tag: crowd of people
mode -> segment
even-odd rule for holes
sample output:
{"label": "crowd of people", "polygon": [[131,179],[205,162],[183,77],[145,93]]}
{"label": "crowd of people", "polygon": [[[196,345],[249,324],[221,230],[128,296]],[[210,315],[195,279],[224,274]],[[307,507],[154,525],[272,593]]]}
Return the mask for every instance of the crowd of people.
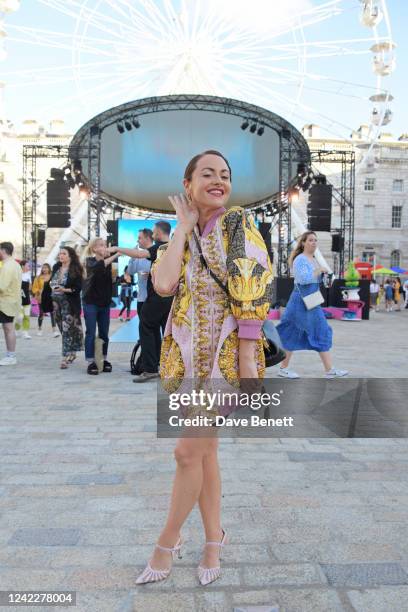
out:
{"label": "crowd of people", "polygon": [[370,284],[370,308],[375,311],[378,312],[383,304],[386,312],[390,312],[394,310],[399,311],[403,308],[408,309],[408,278],[402,284],[402,282],[399,276],[392,279],[388,278],[380,285],[374,277]]}
{"label": "crowd of people", "polygon": [[[133,380],[140,383],[161,377],[164,390],[180,389],[187,379],[193,379],[204,389],[214,378],[234,387],[244,379],[263,379],[265,372],[265,325],[272,299],[273,270],[266,246],[252,218],[240,207],[225,208],[233,188],[231,167],[225,157],[217,151],[207,151],[194,157],[186,167],[183,182],[185,193],[169,197],[177,216],[177,226],[170,241],[170,223],[158,220],[153,228],[139,231],[137,248],[108,247],[104,239],[96,238],[89,243],[82,259],[70,246],[61,246],[57,262],[52,269],[45,264],[31,287],[27,262],[17,263],[13,257],[13,245],[9,242],[0,242],[0,318],[6,342],[6,355],[0,362],[1,366],[17,364],[15,322],[21,322],[22,332],[28,339],[30,294],[34,295],[39,306],[38,331],[41,335],[45,315],[49,314],[54,335],[61,334],[62,342],[61,368],[66,370],[84,348],[88,375],[113,371],[108,356],[113,277],[112,265],[121,254],[130,257],[126,270],[118,280],[123,308],[120,313],[130,319],[135,274],[138,278],[137,307],[141,348],[142,373]],[[227,542],[227,534],[221,523],[221,483],[218,459],[217,427],[209,426],[198,437],[180,436],[175,449],[176,470],[168,516],[149,561],[136,582],[142,584],[166,579],[170,575],[174,555],[182,546],[181,528],[194,506],[198,504],[205,532],[205,544],[197,573],[201,585],[210,584],[220,576],[220,551]],[[299,378],[288,366],[294,352],[302,349],[319,353],[326,378],[344,377],[349,373],[333,366],[331,358],[332,331],[323,313],[319,283],[326,272],[316,261],[317,235],[309,230],[299,238],[291,257],[294,287],[277,331],[284,358],[277,372],[283,378]],[[401,282],[383,283],[387,309],[400,304]],[[370,291],[376,304],[382,288],[373,283]],[[197,406],[186,406],[183,416],[195,417]],[[81,311],[85,325],[83,333]]]}

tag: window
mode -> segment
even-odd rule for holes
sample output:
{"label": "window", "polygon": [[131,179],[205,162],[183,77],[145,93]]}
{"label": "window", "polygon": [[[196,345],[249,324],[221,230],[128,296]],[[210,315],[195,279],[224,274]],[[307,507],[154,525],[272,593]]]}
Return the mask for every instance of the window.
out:
{"label": "window", "polygon": [[390,263],[390,267],[399,267],[400,265],[401,258],[401,254],[399,250],[395,250],[391,252]]}
{"label": "window", "polygon": [[394,179],[393,182],[392,191],[400,193],[404,191],[404,181],[401,179]]}
{"label": "window", "polygon": [[393,205],[392,208],[392,212],[391,227],[394,228],[401,228],[402,222],[402,206],[398,205]]}
{"label": "window", "polygon": [[364,191],[374,191],[375,187],[375,178],[370,177],[366,177],[368,178],[365,178],[364,187]]}
{"label": "window", "polygon": [[0,223],[3,223],[4,221],[4,201],[2,200],[0,200]]}
{"label": "window", "polygon": [[367,251],[363,251],[362,254],[361,260],[364,262],[371,263],[369,264],[374,264],[375,257],[375,253],[373,250],[369,250]]}
{"label": "window", "polygon": [[364,217],[363,221],[364,225],[370,227],[374,226],[375,222],[375,206],[371,205],[365,205],[364,208]]}

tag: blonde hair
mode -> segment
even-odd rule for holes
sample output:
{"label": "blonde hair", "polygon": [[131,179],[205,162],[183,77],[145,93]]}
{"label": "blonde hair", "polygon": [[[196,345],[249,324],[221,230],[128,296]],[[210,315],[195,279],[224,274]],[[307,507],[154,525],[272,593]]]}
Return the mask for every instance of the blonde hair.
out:
{"label": "blonde hair", "polygon": [[94,253],[95,248],[98,242],[102,241],[106,241],[101,237],[96,237],[91,240],[85,248],[82,256],[84,263],[88,257],[92,257]]}
{"label": "blonde hair", "polygon": [[304,244],[306,241],[309,235],[313,235],[317,236],[315,232],[310,230],[305,232],[298,238],[298,241],[295,248],[291,253],[288,260],[290,267],[293,265],[293,262],[296,257],[304,251]]}

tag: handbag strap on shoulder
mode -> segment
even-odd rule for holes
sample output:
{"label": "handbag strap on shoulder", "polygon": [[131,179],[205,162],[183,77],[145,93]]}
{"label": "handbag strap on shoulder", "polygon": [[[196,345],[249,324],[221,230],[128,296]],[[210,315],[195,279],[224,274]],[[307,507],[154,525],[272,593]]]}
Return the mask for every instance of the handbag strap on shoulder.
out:
{"label": "handbag strap on shoulder", "polygon": [[228,288],[215,274],[210,268],[207,261],[204,256],[201,246],[200,242],[198,238],[194,229],[192,233],[199,253],[201,263],[204,268],[206,268],[210,275],[213,279],[225,293],[229,296]]}

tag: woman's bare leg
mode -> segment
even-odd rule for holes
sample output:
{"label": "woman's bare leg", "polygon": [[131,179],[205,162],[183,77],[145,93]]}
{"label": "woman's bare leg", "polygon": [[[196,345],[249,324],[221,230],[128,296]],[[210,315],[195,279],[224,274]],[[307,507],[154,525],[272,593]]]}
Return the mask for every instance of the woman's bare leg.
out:
{"label": "woman's bare leg", "polygon": [[283,368],[287,368],[289,364],[291,357],[293,353],[292,351],[288,351],[285,349],[286,356],[284,360],[281,362],[280,367]]}
{"label": "woman's bare leg", "polygon": [[[208,445],[211,444],[211,438],[197,437],[190,438],[180,438],[178,442],[174,453],[177,464],[168,516],[165,526],[158,539],[159,544],[166,547],[172,547],[177,543],[182,525],[199,499],[203,481],[203,458],[206,453]],[[169,553],[155,548],[150,564],[156,569],[163,569],[169,566]]]}
{"label": "woman's bare leg", "polygon": [[327,372],[332,368],[332,364],[331,355],[329,351],[325,352],[319,352],[319,355],[323,363],[326,372]]}
{"label": "woman's bare leg", "polygon": [[[212,446],[203,458],[203,482],[201,491],[198,502],[205,531],[206,541],[221,541],[222,537],[221,516],[221,481],[217,450],[218,448],[218,439],[214,439]],[[219,552],[219,547],[208,546],[203,548],[203,556],[200,564],[205,567],[212,567],[218,564]]]}

